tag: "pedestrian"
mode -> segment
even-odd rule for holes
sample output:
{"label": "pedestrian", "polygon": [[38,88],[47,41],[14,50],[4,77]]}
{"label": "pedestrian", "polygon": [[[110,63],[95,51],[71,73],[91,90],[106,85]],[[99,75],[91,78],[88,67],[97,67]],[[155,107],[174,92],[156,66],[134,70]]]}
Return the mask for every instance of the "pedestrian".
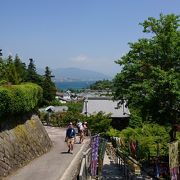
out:
{"label": "pedestrian", "polygon": [[84,131],[84,135],[87,136],[88,136],[88,126],[87,122],[84,122],[83,125]]}
{"label": "pedestrian", "polygon": [[73,148],[75,140],[76,133],[72,123],[70,122],[66,131],[66,138],[65,139],[67,143],[68,149],[68,153],[72,153],[73,155]]}
{"label": "pedestrian", "polygon": [[78,134],[79,136],[80,132],[80,129],[82,125],[82,122],[79,121],[77,124]]}
{"label": "pedestrian", "polygon": [[79,128],[79,136],[80,138],[79,143],[81,144],[83,142],[84,138],[84,129],[83,122]]}

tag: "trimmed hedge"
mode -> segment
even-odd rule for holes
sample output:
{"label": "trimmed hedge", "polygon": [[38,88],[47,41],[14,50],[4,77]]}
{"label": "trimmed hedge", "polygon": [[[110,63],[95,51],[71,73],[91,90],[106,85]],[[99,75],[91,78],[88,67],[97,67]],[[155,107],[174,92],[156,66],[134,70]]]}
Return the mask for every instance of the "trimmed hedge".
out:
{"label": "trimmed hedge", "polygon": [[30,83],[26,83],[24,84],[18,85],[14,85],[0,86],[0,116],[7,114],[13,114],[29,112],[36,108],[41,101],[42,101],[43,91],[41,87],[36,84]]}

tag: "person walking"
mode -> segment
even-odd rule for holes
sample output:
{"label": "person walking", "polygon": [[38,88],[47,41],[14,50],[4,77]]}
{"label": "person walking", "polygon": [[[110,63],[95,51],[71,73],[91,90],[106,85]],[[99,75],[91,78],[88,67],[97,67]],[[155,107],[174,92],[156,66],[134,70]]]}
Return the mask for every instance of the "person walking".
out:
{"label": "person walking", "polygon": [[66,138],[68,149],[68,153],[72,153],[73,155],[73,150],[75,139],[76,133],[72,123],[70,122],[66,131]]}
{"label": "person walking", "polygon": [[79,134],[78,132],[79,136],[79,144],[83,143],[84,137],[84,130],[83,123],[81,123],[79,127]]}
{"label": "person walking", "polygon": [[84,130],[84,135],[87,136],[88,136],[88,126],[87,122],[84,122],[83,126]]}

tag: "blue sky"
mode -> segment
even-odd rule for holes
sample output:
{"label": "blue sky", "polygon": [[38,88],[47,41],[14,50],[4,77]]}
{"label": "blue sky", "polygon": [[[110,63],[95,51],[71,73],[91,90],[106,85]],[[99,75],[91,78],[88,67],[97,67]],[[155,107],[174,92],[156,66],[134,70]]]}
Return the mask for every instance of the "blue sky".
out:
{"label": "blue sky", "polygon": [[85,69],[93,70],[110,75],[115,74],[120,71],[120,66],[113,62],[118,59],[124,54],[128,52],[129,47],[127,42],[134,42],[143,37],[142,28],[139,24],[151,16],[157,18],[158,18],[160,13],[167,14],[171,13],[180,14],[180,0],[0,0],[0,27],[0,49],[3,49],[3,56],[6,57],[10,54],[14,57],[17,53],[22,60],[22,61],[28,64],[28,59],[33,58],[37,67],[43,68],[48,65],[51,69],[58,68],[75,67]]}

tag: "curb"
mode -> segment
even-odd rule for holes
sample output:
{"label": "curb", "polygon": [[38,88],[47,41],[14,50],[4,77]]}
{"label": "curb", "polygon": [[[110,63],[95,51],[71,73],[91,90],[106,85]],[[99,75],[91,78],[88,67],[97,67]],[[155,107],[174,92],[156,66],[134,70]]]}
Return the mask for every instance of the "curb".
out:
{"label": "curb", "polygon": [[81,147],[80,149],[73,159],[68,167],[60,178],[59,180],[73,180],[75,176],[79,175],[78,174],[77,172],[80,168],[81,161],[83,157],[83,152],[86,151],[90,143],[90,140],[87,140]]}

